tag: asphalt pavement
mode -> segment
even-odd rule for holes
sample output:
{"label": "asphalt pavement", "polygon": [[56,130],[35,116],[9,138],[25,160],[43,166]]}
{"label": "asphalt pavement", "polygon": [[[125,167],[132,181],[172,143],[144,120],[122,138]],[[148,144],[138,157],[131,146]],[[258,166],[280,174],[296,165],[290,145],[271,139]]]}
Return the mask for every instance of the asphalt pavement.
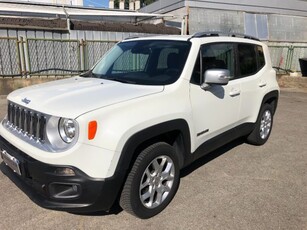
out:
{"label": "asphalt pavement", "polygon": [[[4,174],[5,168],[3,163],[0,164],[0,230],[13,229],[101,229],[205,229],[211,230],[218,229],[262,229],[283,229],[287,230],[302,229],[307,229],[307,150],[306,146],[307,134],[307,93],[302,93],[282,91],[272,133],[268,142],[263,146],[258,147],[247,144],[240,140],[231,143],[199,160],[181,172],[181,183],[177,194],[172,202],[162,213],[148,220],[140,220],[119,209],[115,210],[108,214],[103,212],[90,215],[78,215],[65,212],[46,210],[36,205],[12,182]],[[0,96],[0,118],[4,117],[6,110],[6,102],[3,96]]]}

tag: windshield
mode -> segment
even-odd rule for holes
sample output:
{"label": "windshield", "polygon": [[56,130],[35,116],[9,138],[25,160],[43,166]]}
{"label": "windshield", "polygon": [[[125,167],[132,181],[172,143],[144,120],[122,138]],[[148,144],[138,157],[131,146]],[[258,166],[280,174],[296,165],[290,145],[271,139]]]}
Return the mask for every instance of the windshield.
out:
{"label": "windshield", "polygon": [[191,46],[190,42],[182,41],[154,40],[142,40],[140,41],[131,41],[118,43],[100,60],[88,74],[83,74],[84,77],[95,77],[117,81],[134,84],[153,85],[165,85],[174,83],[179,77],[182,71]]}

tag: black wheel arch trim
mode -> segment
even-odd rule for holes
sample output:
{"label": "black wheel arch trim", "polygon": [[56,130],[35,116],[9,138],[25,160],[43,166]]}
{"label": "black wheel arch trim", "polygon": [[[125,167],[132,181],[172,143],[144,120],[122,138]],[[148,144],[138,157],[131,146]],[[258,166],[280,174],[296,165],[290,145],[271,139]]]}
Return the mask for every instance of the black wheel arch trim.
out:
{"label": "black wheel arch trim", "polygon": [[[264,104],[268,102],[271,104],[272,104],[273,108],[273,115],[275,112],[277,107],[279,96],[279,91],[277,90],[273,90],[275,91],[272,91],[266,94],[263,98],[260,109],[259,108],[259,113],[261,109]],[[273,104],[271,103],[274,102]]]}
{"label": "black wheel arch trim", "polygon": [[190,131],[189,126],[186,120],[182,119],[175,119],[177,120],[172,120],[157,124],[142,130],[136,133],[129,138],[126,142],[121,153],[115,172],[126,170],[129,170],[133,163],[133,159],[136,157],[135,154],[140,146],[147,141],[152,140],[156,137],[158,137],[164,134],[176,131],[180,133],[179,137],[179,141],[183,146],[183,152],[179,153],[180,166],[183,166],[185,159],[191,150]]}

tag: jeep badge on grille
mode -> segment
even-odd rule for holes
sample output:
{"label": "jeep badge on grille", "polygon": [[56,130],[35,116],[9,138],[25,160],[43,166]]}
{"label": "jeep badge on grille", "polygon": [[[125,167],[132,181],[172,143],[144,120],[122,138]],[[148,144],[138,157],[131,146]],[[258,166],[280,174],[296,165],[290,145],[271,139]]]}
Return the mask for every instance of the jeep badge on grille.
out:
{"label": "jeep badge on grille", "polygon": [[20,101],[25,102],[23,103],[28,104],[32,101],[29,99],[25,98]]}

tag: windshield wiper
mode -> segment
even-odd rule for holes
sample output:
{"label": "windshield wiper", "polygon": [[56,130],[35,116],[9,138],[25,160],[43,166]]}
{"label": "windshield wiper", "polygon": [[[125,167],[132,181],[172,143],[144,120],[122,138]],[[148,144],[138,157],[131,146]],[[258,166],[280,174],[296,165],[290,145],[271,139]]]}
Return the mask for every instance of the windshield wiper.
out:
{"label": "windshield wiper", "polygon": [[96,74],[91,71],[93,70],[90,70],[88,71],[79,75],[82,77],[94,78],[98,78],[108,80],[120,82],[123,83],[134,84],[137,82],[133,81],[124,79],[115,77],[111,78],[113,77],[110,78],[105,75],[100,74]]}
{"label": "windshield wiper", "polygon": [[103,78],[107,80],[115,81],[123,83],[133,84],[137,84],[135,83],[137,82],[133,81],[120,78]]}

